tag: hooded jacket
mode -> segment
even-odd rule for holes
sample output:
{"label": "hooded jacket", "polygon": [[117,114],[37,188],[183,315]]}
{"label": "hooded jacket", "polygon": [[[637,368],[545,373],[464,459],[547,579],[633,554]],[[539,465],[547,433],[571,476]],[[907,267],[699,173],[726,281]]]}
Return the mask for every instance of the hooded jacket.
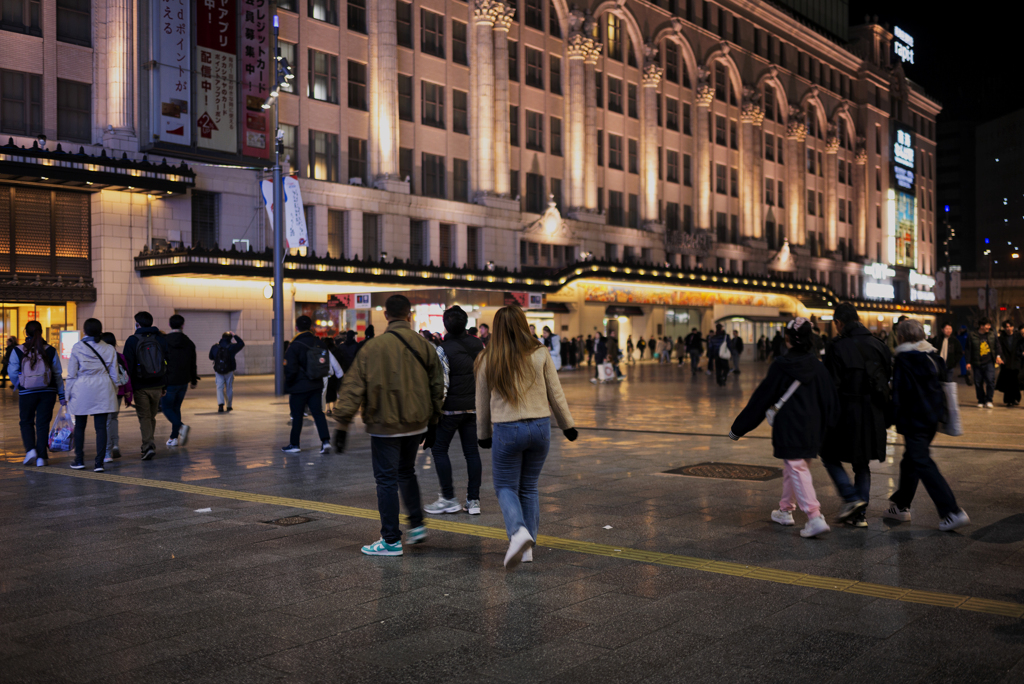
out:
{"label": "hooded jacket", "polygon": [[934,433],[939,422],[944,420],[946,415],[945,397],[938,370],[943,368],[943,361],[932,345],[924,340],[916,342],[908,342],[897,346],[893,374],[893,402],[896,420],[895,424],[898,434]]}
{"label": "hooded jacket", "polygon": [[476,357],[485,349],[479,339],[464,333],[456,335],[448,332],[439,348],[443,350],[448,363],[449,384],[443,407],[444,411],[470,411],[475,409],[475,387],[474,364]]}
{"label": "hooded jacket", "polygon": [[167,363],[167,369],[164,380],[167,386],[186,385],[198,380],[196,347],[189,337],[179,330],[170,332],[166,337],[168,352],[166,357]]}
{"label": "hooded jacket", "polygon": [[85,337],[73,346],[68,364],[66,387],[68,399],[68,411],[73,415],[92,415],[113,413],[118,410],[117,382],[117,354],[115,348],[93,337]]}
{"label": "hooded jacket", "polygon": [[838,400],[835,387],[826,369],[810,351],[790,349],[788,354],[773,360],[766,377],[752,395],[747,405],[735,420],[730,435],[737,438],[753,431],[764,420],[767,410],[782,397],[795,380],[800,380],[800,386],[777,413],[772,430],[772,441],[775,457],[784,460],[808,459],[815,458],[821,449],[826,430],[834,425],[838,416]]}
{"label": "hooded jacket", "polygon": [[214,368],[219,351],[223,348],[227,355],[226,361],[227,365],[227,373],[237,370],[236,355],[245,345],[244,341],[236,335],[229,338],[225,338],[222,336],[218,343],[212,346],[209,355],[209,360],[214,362]]}

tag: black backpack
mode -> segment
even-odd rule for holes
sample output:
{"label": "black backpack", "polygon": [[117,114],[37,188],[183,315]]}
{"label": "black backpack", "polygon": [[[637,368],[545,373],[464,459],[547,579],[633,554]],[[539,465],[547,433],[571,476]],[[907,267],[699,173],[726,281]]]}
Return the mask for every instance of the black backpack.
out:
{"label": "black backpack", "polygon": [[136,352],[136,374],[139,379],[146,380],[159,378],[163,377],[166,371],[166,364],[165,355],[156,334],[148,334],[140,337]]}
{"label": "black backpack", "polygon": [[869,395],[873,404],[882,411],[887,428],[895,423],[895,413],[892,398],[892,393],[890,379],[885,370],[884,365],[878,358],[878,354],[874,353],[868,346],[857,343],[857,348],[863,360],[869,389]]}
{"label": "black backpack", "polygon": [[219,345],[215,356],[214,367],[214,372],[222,375],[230,372],[230,354],[227,347],[223,345]]}
{"label": "black backpack", "polygon": [[326,378],[329,376],[331,368],[329,358],[329,351],[320,345],[319,340],[307,346],[305,366],[305,371],[308,377],[312,380],[316,380]]}

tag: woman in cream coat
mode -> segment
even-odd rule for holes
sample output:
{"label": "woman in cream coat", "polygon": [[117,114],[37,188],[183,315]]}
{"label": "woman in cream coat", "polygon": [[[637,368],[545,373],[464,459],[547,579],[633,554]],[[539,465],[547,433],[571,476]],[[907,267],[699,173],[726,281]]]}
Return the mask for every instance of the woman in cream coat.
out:
{"label": "woman in cream coat", "polygon": [[117,411],[117,358],[115,348],[101,341],[102,325],[98,319],[89,318],[83,325],[84,338],[72,348],[68,366],[66,385],[69,412],[75,417],[75,459],[71,469],[84,469],[84,437],[89,415],[94,417],[97,449],[93,472],[102,472],[107,442],[107,415]]}

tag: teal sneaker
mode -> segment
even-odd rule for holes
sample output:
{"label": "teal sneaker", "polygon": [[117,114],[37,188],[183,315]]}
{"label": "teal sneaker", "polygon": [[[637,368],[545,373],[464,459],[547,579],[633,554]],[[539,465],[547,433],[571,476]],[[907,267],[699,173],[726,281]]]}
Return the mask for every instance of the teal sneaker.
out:
{"label": "teal sneaker", "polygon": [[417,527],[409,529],[406,536],[406,540],[409,545],[418,544],[426,541],[427,535],[425,526],[422,525]]}
{"label": "teal sneaker", "polygon": [[394,544],[390,544],[381,539],[370,545],[364,546],[361,550],[363,554],[373,556],[403,556],[402,542],[400,540]]}

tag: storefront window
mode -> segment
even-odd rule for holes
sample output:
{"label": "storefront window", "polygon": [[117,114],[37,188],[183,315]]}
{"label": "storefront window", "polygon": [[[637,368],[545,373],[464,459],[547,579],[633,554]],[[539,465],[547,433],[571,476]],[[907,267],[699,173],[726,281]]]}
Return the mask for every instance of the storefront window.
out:
{"label": "storefront window", "polygon": [[309,316],[313,323],[311,330],[317,337],[334,337],[342,332],[342,321],[343,309],[329,308],[326,303],[295,303],[295,319],[302,315]]}
{"label": "storefront window", "polygon": [[20,342],[24,340],[26,323],[34,320],[41,323],[46,342],[55,347],[59,345],[60,331],[74,329],[77,313],[75,303],[62,304],[0,303],[0,339],[4,340],[14,335]]}

